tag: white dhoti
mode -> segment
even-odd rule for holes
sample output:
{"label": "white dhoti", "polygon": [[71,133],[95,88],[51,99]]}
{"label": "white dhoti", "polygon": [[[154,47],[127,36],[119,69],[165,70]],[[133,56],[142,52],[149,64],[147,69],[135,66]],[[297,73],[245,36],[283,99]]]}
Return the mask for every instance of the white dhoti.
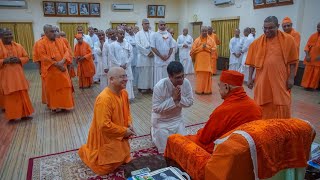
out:
{"label": "white dhoti", "polygon": [[142,89],[145,90],[149,89],[153,89],[153,67],[151,66],[144,66],[142,67],[136,67],[136,73],[138,74],[138,78],[137,85],[138,89]]}
{"label": "white dhoti", "polygon": [[194,68],[191,58],[187,58],[181,59],[180,57],[180,60],[184,68],[184,73],[187,74],[193,74],[194,72]]}
{"label": "white dhoti", "polygon": [[159,153],[164,153],[165,150],[168,137],[169,136],[172,134],[177,134],[186,135],[186,131],[184,121],[183,123],[182,115],[181,117],[172,119],[169,122],[167,118],[165,121],[163,121],[154,119],[152,120],[157,122],[153,122],[153,125],[151,129],[151,134],[153,143],[155,144],[157,148]]}
{"label": "white dhoti", "polygon": [[100,79],[99,77],[100,81],[100,91],[103,91],[108,85],[107,74],[100,75]]}
{"label": "white dhoti", "polygon": [[128,92],[128,96],[130,100],[133,100],[135,98],[133,88],[133,84],[132,86],[133,80],[128,79],[126,86],[126,91]]}
{"label": "white dhoti", "polygon": [[240,65],[242,64],[238,63],[232,63],[234,64],[229,64],[229,70],[239,71]]}
{"label": "white dhoti", "polygon": [[97,71],[98,67],[98,63],[95,59],[94,64],[96,70],[95,73],[93,77],[93,81],[96,82],[98,82],[100,78],[99,79],[99,74],[98,73],[100,72]]}
{"label": "white dhoti", "polygon": [[155,66],[154,71],[154,85],[155,85],[162,79],[168,77],[167,69],[167,65],[163,65],[165,66]]}

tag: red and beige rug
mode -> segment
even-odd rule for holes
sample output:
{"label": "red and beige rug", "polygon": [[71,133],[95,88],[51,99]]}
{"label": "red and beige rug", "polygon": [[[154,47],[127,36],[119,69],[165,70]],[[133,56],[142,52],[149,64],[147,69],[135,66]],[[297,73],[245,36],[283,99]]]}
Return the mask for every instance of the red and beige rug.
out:
{"label": "red and beige rug", "polygon": [[[122,166],[109,175],[99,176],[94,173],[83,163],[79,157],[76,149],[73,150],[47,155],[31,158],[29,160],[27,176],[27,180],[38,179],[48,179],[61,180],[65,179],[82,180],[86,179],[97,180],[105,180],[109,179],[116,180],[121,180],[125,179],[124,170]],[[133,158],[141,157],[142,156],[157,155],[159,154],[153,143],[152,143],[150,135],[145,135],[143,136],[135,137],[130,140],[131,154]],[[198,130],[204,126],[204,122],[200,124],[198,124],[187,126],[187,130],[188,134],[195,134]]]}

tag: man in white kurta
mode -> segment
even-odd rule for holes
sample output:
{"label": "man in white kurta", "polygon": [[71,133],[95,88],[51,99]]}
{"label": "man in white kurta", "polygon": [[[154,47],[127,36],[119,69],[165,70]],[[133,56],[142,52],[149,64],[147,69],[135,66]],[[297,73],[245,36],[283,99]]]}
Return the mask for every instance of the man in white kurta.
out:
{"label": "man in white kurta", "polygon": [[179,60],[177,59],[176,58],[176,53],[178,52],[178,48],[177,41],[173,38],[174,36],[174,30],[175,29],[171,28],[167,30],[169,31],[168,32],[171,34],[172,38],[173,47],[173,51],[170,57],[170,61],[169,59],[170,63],[172,61]]}
{"label": "man in white kurta", "polygon": [[177,45],[179,49],[179,58],[184,68],[184,73],[187,74],[193,74],[194,72],[194,68],[190,54],[190,52],[193,42],[193,38],[189,35],[188,34],[188,29],[186,28],[183,29],[183,34],[178,37],[177,41]]}
{"label": "man in white kurta", "polygon": [[241,30],[237,29],[235,31],[235,36],[230,40],[229,47],[230,51],[229,66],[229,70],[232,70],[239,71],[240,65],[241,65],[242,55],[241,51],[243,40],[240,36],[240,31]]}
{"label": "man in white kurta", "polygon": [[131,66],[131,62],[133,58],[133,52],[132,47],[128,41],[124,40],[125,34],[124,30],[120,29],[117,32],[117,41],[114,42],[110,44],[109,49],[109,53],[108,57],[110,60],[110,67],[122,67],[125,71],[127,75],[128,80],[126,85],[126,89],[128,93],[129,99],[132,100],[134,99],[133,84],[132,85],[133,78]]}
{"label": "man in white kurta", "polygon": [[149,22],[146,18],[142,20],[142,25],[143,29],[140,31],[136,33],[135,37],[137,49],[137,61],[136,68],[138,76],[138,80],[137,85],[138,89],[144,91],[151,89],[153,89],[154,84],[153,83],[153,75],[154,59],[154,55],[151,49],[151,37],[154,32],[150,30],[149,29]]}
{"label": "man in white kurta", "polygon": [[167,75],[166,69],[168,65],[172,60],[171,55],[173,52],[174,45],[173,43],[171,34],[166,30],[166,24],[165,22],[161,20],[158,24],[159,28],[158,32],[156,32],[152,35],[151,40],[151,48],[155,55],[154,60],[154,84],[155,84],[165,77],[169,77]]}
{"label": "man in white kurta", "polygon": [[127,27],[127,31],[128,33],[125,37],[126,40],[130,43],[133,48],[133,58],[131,64],[132,71],[133,75],[133,86],[137,86],[137,82],[138,76],[136,69],[137,59],[137,50],[135,36],[133,29],[133,27]]}
{"label": "man in white kurta", "polygon": [[184,118],[182,114],[182,108],[190,107],[194,101],[192,88],[189,80],[184,78],[184,74],[183,67],[181,63],[177,61],[172,61],[168,66],[168,73],[169,77],[163,79],[158,82],[154,87],[152,102],[152,120],[151,134],[153,143],[155,144],[159,152],[160,153],[164,153],[167,141],[168,136],[172,134],[178,134],[185,135],[186,133],[185,127]]}
{"label": "man in white kurta", "polygon": [[251,31],[249,27],[245,28],[243,33],[245,37],[243,39],[243,45],[241,51],[242,55],[242,59],[241,64],[239,70],[240,73],[244,74],[244,82],[248,82],[249,72],[249,66],[247,65],[245,65],[247,55],[249,47],[254,40],[253,35],[250,33]]}
{"label": "man in white kurta", "polygon": [[105,34],[103,30],[97,32],[97,33],[99,40],[99,41],[95,43],[94,48],[95,57],[97,62],[97,65],[96,72],[99,78],[100,84],[100,91],[104,90],[107,86],[108,84],[107,77],[107,73],[109,69],[109,65],[107,57],[108,56],[104,54],[109,52],[107,50],[104,52],[103,53],[105,41]]}
{"label": "man in white kurta", "polygon": [[[94,46],[98,41],[99,43],[99,39],[97,35],[95,34],[94,29],[93,27],[89,27],[88,30],[89,34],[88,32],[88,36],[90,37],[92,43],[92,47],[90,44],[94,57],[93,55],[94,60],[94,64],[96,69],[97,69],[98,62],[96,58],[96,55],[94,50]],[[99,75],[97,70],[95,74],[93,77],[93,81],[97,83],[99,82]]]}

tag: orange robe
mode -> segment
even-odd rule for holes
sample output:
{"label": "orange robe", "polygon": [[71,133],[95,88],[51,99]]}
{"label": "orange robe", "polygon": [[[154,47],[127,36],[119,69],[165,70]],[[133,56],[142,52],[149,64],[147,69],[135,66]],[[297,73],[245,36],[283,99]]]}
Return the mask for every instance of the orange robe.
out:
{"label": "orange robe", "polygon": [[[47,104],[48,108],[52,110],[59,109],[69,109],[67,110],[73,109],[74,105],[74,101],[72,93],[72,86],[70,78],[67,69],[67,64],[71,62],[71,56],[68,49],[62,41],[56,40],[52,41],[45,37],[40,43],[38,48],[39,56],[41,63],[41,75],[45,81]],[[54,64],[62,60],[62,59],[66,59],[66,64],[65,62],[64,66],[67,70],[63,72],[57,68]]]}
{"label": "orange robe", "polygon": [[[44,38],[42,38],[35,42],[35,43],[33,47],[33,58],[32,58],[34,63],[37,63],[39,67],[40,75],[41,75],[41,60],[40,59],[38,49],[39,51],[39,47],[40,41]],[[42,92],[42,102],[43,104],[47,104],[46,95],[45,85],[44,78],[41,76],[41,80]]]}
{"label": "orange robe", "polygon": [[85,42],[82,42],[82,44],[77,43],[75,46],[74,55],[74,57],[83,56],[85,59],[82,61],[77,62],[78,64],[77,75],[78,73],[79,79],[79,87],[82,88],[90,87],[93,83],[93,77],[95,73],[95,68],[93,60],[92,53],[90,46],[90,45]]}
{"label": "orange robe", "polygon": [[[75,70],[74,72],[73,62],[71,61],[69,65],[68,63],[68,71],[71,79],[72,78],[76,76]],[[60,37],[61,41],[62,40],[69,50],[71,55],[72,55],[72,50],[70,45],[67,39],[63,37]]]}
{"label": "orange robe", "polygon": [[[296,31],[296,30],[292,28],[292,31],[289,33],[287,34],[289,34],[294,38],[295,44],[297,48],[298,56],[299,58],[300,47],[301,37],[300,33]],[[298,69],[298,64],[300,63],[297,63],[296,70],[296,74]]]}
{"label": "orange robe", "polygon": [[[24,74],[22,66],[28,62],[29,58],[24,48],[18,43],[12,42],[11,45],[4,45],[2,42],[0,45],[0,64],[1,74],[0,85],[3,92],[4,102],[5,115],[6,119],[10,120],[19,119],[23,117],[27,117],[31,115],[34,111],[28,94],[29,84]],[[10,57],[17,57],[21,60],[21,64],[3,64],[5,58]]]}
{"label": "orange robe", "polygon": [[319,87],[320,79],[320,60],[317,60],[317,58],[320,58],[320,33],[316,32],[317,33],[312,34],[309,39],[306,45],[304,50],[308,52],[311,58],[311,62],[307,62],[305,58],[304,62],[305,66],[304,74],[302,79],[301,86],[305,87],[306,88],[311,88],[316,89]]}
{"label": "orange robe", "polygon": [[[0,112],[3,108],[4,110],[4,96],[3,91],[1,85],[0,88]],[[2,77],[3,76],[2,73],[2,69],[0,66],[0,82]],[[0,39],[0,46],[2,46],[2,39]]]}
{"label": "orange robe", "polygon": [[[217,74],[217,66],[218,52],[216,47],[216,51],[213,53],[212,54],[212,70],[213,74]],[[211,35],[208,34],[209,37],[213,39],[216,45],[220,45],[220,42],[216,34],[212,33]]]}
{"label": "orange robe", "polygon": [[261,36],[253,42],[249,48],[248,54],[246,60],[246,65],[255,67],[256,71],[254,95],[254,99],[258,105],[262,107],[262,119],[281,118],[290,118],[291,114],[291,96],[290,92],[287,88],[287,82],[290,73],[288,71],[290,65],[298,63],[298,54],[294,40],[291,36],[278,30],[277,36],[273,38],[267,39],[265,35]]}
{"label": "orange robe", "polygon": [[[214,40],[209,37],[203,38],[201,36],[195,40],[192,46],[191,50],[190,55],[195,61],[194,68],[195,68],[196,82],[196,87],[195,92],[198,94],[211,94],[212,92],[212,79],[211,75],[213,71],[212,68],[212,55],[216,49],[216,45],[214,41]],[[203,46],[205,43],[206,47],[204,49]]]}
{"label": "orange robe", "polygon": [[88,137],[87,144],[84,144],[78,151],[79,156],[86,165],[94,172],[100,175],[104,175],[112,172],[123,163],[127,163],[131,160],[130,153],[130,146],[127,138],[124,138],[128,127],[132,124],[129,104],[128,95],[126,90],[122,90],[119,95],[115,94],[111,89],[105,88],[98,96],[96,99],[94,109],[94,114]]}
{"label": "orange robe", "polygon": [[222,104],[214,110],[206,124],[205,127],[199,130],[196,135],[190,135],[186,136],[208,152],[212,153],[214,146],[214,141],[226,133],[235,128],[245,123],[255,120],[261,119],[262,113],[261,109],[252,99],[247,96],[245,90],[244,92],[243,86],[235,89],[227,96]]}

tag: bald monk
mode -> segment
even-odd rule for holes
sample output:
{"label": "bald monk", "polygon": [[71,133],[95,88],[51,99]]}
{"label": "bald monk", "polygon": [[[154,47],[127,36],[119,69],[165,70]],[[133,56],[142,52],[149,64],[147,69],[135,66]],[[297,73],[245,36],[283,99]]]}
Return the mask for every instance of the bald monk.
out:
{"label": "bald monk", "polygon": [[[250,65],[249,70],[248,87],[252,89],[255,83],[254,95],[254,99],[258,105],[260,105],[262,109],[262,119],[281,118],[291,118],[291,95],[290,91],[293,86],[296,67],[298,60],[298,54],[295,42],[292,36],[278,30],[279,27],[278,20],[275,16],[269,16],[264,21],[264,34],[262,35],[253,42],[249,48],[246,61],[246,65]],[[256,75],[255,80],[252,76],[255,69],[256,69]]]}
{"label": "bald monk", "polygon": [[[218,54],[217,47],[215,53],[212,53],[212,63],[213,75],[216,74],[217,74],[217,64]],[[213,39],[216,45],[216,46],[220,45],[220,41],[215,33],[213,33],[213,29],[210,25],[208,28],[208,36]]]}
{"label": "bald monk", "polygon": [[66,38],[66,33],[64,31],[60,31],[60,36],[64,38]]}
{"label": "bald monk", "polygon": [[74,37],[76,38],[78,43],[75,45],[74,54],[74,58],[78,65],[77,73],[79,77],[79,88],[90,88],[93,83],[93,77],[95,73],[95,67],[93,61],[92,52],[89,44],[83,41],[83,39],[82,34],[78,34]]}
{"label": "bald monk", "polygon": [[0,64],[1,74],[0,85],[3,92],[5,114],[6,120],[13,120],[31,116],[34,111],[28,94],[29,84],[24,74],[22,66],[28,62],[29,58],[24,48],[20,44],[13,42],[13,35],[12,31],[8,29],[4,29],[2,40],[2,43],[0,43]]}
{"label": "bald monk", "polygon": [[124,69],[120,67],[111,67],[108,73],[108,81],[109,79],[108,87],[101,92],[96,99],[94,109],[94,114],[88,137],[87,144],[85,144],[79,149],[78,153],[82,161],[95,173],[101,175],[109,174],[122,164],[127,163],[131,160],[130,153],[130,146],[128,140],[129,137],[135,134],[132,127],[132,121],[129,104],[128,95],[126,91],[127,76]]}
{"label": "bald monk", "polygon": [[41,36],[39,40],[35,42],[34,46],[33,47],[33,59],[32,57],[33,62],[37,64],[39,69],[39,73],[41,77],[42,93],[42,102],[43,104],[47,104],[46,96],[45,85],[44,79],[41,75],[41,62],[39,56],[39,51],[38,53],[39,47],[39,45],[45,35],[44,33],[41,33]]}
{"label": "bald monk", "polygon": [[44,78],[45,84],[47,103],[48,108],[55,112],[62,110],[69,110],[73,109],[74,105],[74,101],[72,93],[72,86],[71,81],[69,75],[67,71],[67,66],[71,61],[71,56],[69,51],[65,44],[62,41],[56,40],[56,35],[54,27],[52,25],[46,24],[43,28],[45,35],[39,45],[39,57],[41,61],[41,76]]}
{"label": "bald monk", "polygon": [[207,32],[208,32],[208,28],[204,26],[201,29],[201,35],[194,42],[191,49],[190,54],[190,55],[195,62],[194,65],[196,77],[196,86],[195,93],[198,94],[212,94],[212,80],[211,76],[213,71],[212,70],[212,54],[215,53],[216,47],[216,45],[213,39],[208,37]]}
{"label": "bald monk", "polygon": [[317,25],[317,32],[311,35],[309,38],[304,50],[306,54],[304,61],[305,67],[304,74],[302,79],[301,86],[307,89],[308,90],[316,89],[319,87],[320,79],[320,21]]}
{"label": "bald monk", "polygon": [[212,154],[214,146],[214,141],[226,133],[242,124],[255,120],[261,119],[262,113],[261,109],[251,98],[247,96],[242,86],[244,78],[244,75],[236,71],[230,70],[222,71],[220,78],[219,87],[219,91],[222,99],[225,101],[213,111],[208,120],[204,128],[199,130],[196,135],[192,135],[186,136],[207,151]]}

